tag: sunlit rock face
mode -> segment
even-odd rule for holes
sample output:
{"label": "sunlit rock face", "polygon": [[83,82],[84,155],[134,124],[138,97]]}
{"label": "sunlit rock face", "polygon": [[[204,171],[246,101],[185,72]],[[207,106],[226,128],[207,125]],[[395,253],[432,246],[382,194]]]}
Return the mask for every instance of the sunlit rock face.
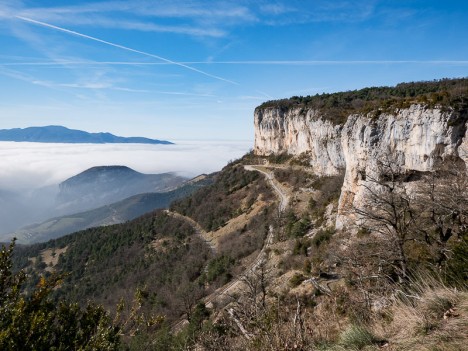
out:
{"label": "sunlit rock face", "polygon": [[377,161],[389,158],[403,171],[418,171],[423,172],[435,170],[441,167],[447,159],[455,160],[468,166],[468,137],[466,131],[468,127],[467,117],[448,109],[428,108],[417,103],[408,108],[396,110],[392,113],[383,113],[376,118],[369,115],[355,114],[349,116],[344,124],[335,124],[322,116],[316,110],[300,108],[275,108],[255,109],[255,153],[259,155],[268,155],[274,153],[285,153],[296,155],[307,153],[310,157],[310,163],[317,175],[334,175],[344,171],[345,176],[340,199],[336,225],[341,228],[353,219],[344,210],[352,205],[356,205],[365,200],[360,184],[365,181],[366,176],[378,176]]}
{"label": "sunlit rock face", "polygon": [[268,155],[274,153],[286,153],[296,155],[307,152],[311,160],[311,164],[317,174],[324,175],[336,175],[345,168],[345,161],[341,143],[342,125],[334,125],[329,121],[323,118],[314,110],[297,108],[284,110],[276,108],[269,108],[265,109],[256,109],[255,114],[255,145],[254,150],[257,155]]}

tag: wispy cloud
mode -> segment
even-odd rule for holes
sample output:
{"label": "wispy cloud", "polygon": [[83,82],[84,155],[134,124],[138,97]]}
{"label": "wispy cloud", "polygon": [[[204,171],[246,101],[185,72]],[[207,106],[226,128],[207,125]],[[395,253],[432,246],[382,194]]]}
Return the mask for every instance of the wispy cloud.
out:
{"label": "wispy cloud", "polygon": [[80,26],[153,32],[165,32],[200,37],[223,38],[229,36],[232,29],[237,26],[256,25],[284,25],[296,23],[329,22],[358,22],[363,21],[376,14],[376,0],[360,2],[345,0],[330,1],[326,0],[319,0],[305,4],[299,0],[279,1],[261,0],[254,2],[247,0],[240,0],[236,2],[191,0],[193,1],[175,0],[164,0],[156,2],[148,0],[136,1],[104,1],[66,6],[32,7],[14,7],[10,4],[0,6],[0,15],[9,16],[14,15],[64,26]]}
{"label": "wispy cloud", "polygon": [[[201,1],[172,1],[160,1],[156,4],[152,1],[107,1],[80,5],[48,7],[40,7],[23,9],[18,15],[42,21],[65,25],[88,26],[107,28],[159,32],[168,32],[199,37],[212,37],[217,38],[226,36],[227,32],[223,29],[227,26],[239,23],[253,22],[257,19],[248,7],[222,1],[216,1],[208,3]],[[175,25],[155,24],[153,18],[164,19],[170,19],[177,22]],[[134,17],[130,21],[128,17]]]}
{"label": "wispy cloud", "polygon": [[72,16],[63,18],[63,15],[53,15],[47,14],[43,16],[33,15],[29,15],[27,11],[26,14],[21,13],[21,16],[29,18],[39,18],[44,21],[67,25],[92,27],[97,28],[106,28],[122,30],[129,30],[147,32],[154,32],[167,33],[184,34],[197,37],[207,37],[220,38],[226,36],[226,32],[220,28],[214,28],[198,26],[191,26],[182,24],[174,25],[166,25],[158,24],[148,21],[131,20],[120,18],[113,18],[101,15],[95,15],[91,16],[73,14]]}
{"label": "wispy cloud", "polygon": [[49,19],[56,18],[55,16],[72,15],[70,16],[85,14],[120,13],[132,14],[144,17],[175,18],[188,18],[196,20],[208,18],[212,21],[216,21],[223,22],[230,18],[238,18],[246,21],[255,19],[255,17],[247,6],[240,4],[223,1],[207,1],[162,0],[157,2],[145,0],[140,0],[136,1],[104,1],[79,5],[48,7],[38,7],[25,10],[25,15],[36,15],[41,17],[48,16]]}
{"label": "wispy cloud", "polygon": [[468,60],[277,60],[273,61],[267,60],[248,60],[246,61],[212,61],[184,62],[187,64],[201,64],[208,65],[212,64],[227,65],[279,65],[296,66],[319,65],[377,65],[400,64],[422,64],[445,65],[464,65],[468,64]]}
{"label": "wispy cloud", "polygon": [[257,92],[261,94],[261,96],[262,94],[264,99],[265,97],[269,99],[273,99],[273,97],[269,94],[263,91],[261,91],[257,90]]}
{"label": "wispy cloud", "polygon": [[[0,75],[4,76],[39,86],[57,90],[71,89],[80,90],[92,90],[90,91],[105,90],[121,91],[123,92],[167,95],[180,96],[207,97],[216,97],[216,95],[209,93],[204,93],[185,91],[166,91],[150,89],[138,89],[116,85],[117,82],[101,76],[100,73],[96,75],[95,79],[91,80],[76,82],[72,82],[66,83],[47,80],[42,80],[25,73],[7,68],[10,64],[4,64],[0,63]],[[85,98],[83,95],[75,94],[82,99]],[[61,66],[64,64],[50,63],[54,65],[56,64]],[[34,65],[34,62],[29,64]]]}
{"label": "wispy cloud", "polygon": [[94,41],[110,46],[142,55],[160,60],[173,65],[179,66],[184,68],[218,80],[237,85],[238,83],[231,80],[220,77],[206,72],[178,62],[176,62],[158,55],[152,54],[144,51],[138,50],[125,46],[104,40],[98,38],[74,31],[47,23],[35,20],[30,18],[19,16],[15,16],[15,17],[24,21],[28,22],[45,27],[60,31]]}
{"label": "wispy cloud", "polygon": [[284,14],[297,12],[297,10],[296,9],[285,5],[286,4],[276,3],[268,3],[266,4],[260,4],[259,6],[261,13],[269,15],[276,15],[274,16],[284,15]]}

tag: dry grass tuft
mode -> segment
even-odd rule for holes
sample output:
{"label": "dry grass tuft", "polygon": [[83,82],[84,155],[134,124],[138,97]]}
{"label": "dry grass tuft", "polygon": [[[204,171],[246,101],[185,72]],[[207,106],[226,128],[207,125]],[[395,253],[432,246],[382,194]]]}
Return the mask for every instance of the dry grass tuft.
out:
{"label": "dry grass tuft", "polygon": [[448,288],[437,282],[432,281],[416,284],[413,293],[399,296],[395,301],[391,309],[390,320],[386,322],[382,320],[375,324],[374,331],[380,335],[385,335],[389,340],[389,350],[437,350],[444,351],[465,350],[468,344],[468,292]]}

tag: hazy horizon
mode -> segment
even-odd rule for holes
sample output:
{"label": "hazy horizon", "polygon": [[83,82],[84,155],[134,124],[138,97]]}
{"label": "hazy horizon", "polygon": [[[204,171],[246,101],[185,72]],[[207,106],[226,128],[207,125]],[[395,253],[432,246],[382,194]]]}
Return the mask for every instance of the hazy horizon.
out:
{"label": "hazy horizon", "polygon": [[0,142],[0,157],[2,161],[2,166],[0,170],[0,190],[18,191],[32,189],[57,184],[85,170],[95,166],[120,165],[129,167],[139,172],[149,174],[172,172],[188,177],[193,177],[203,173],[209,173],[220,170],[231,160],[241,157],[253,147],[253,142],[248,140],[240,141],[210,141],[172,140],[176,145],[122,144],[63,144],[20,142]]}

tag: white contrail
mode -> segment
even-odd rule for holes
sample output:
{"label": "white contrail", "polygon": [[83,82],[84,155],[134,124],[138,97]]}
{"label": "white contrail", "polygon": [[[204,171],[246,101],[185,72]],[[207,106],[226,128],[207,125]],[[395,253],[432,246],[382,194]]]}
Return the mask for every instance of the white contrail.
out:
{"label": "white contrail", "polygon": [[128,51],[136,53],[161,60],[169,64],[176,65],[196,72],[212,78],[233,84],[239,85],[239,83],[205,72],[192,67],[185,64],[173,61],[157,55],[138,50],[125,46],[117,44],[94,37],[74,31],[43,22],[20,16],[15,16],[15,18],[21,19],[21,20],[39,25],[57,30],[70,34],[81,37],[98,42]]}
{"label": "white contrail", "polygon": [[191,64],[222,64],[255,65],[360,65],[373,64],[377,65],[384,64],[468,64],[468,60],[294,60],[274,61],[262,60],[256,61],[250,60],[252,61],[231,61],[191,62]]}
{"label": "white contrail", "polygon": [[[419,64],[442,65],[468,65],[468,60],[380,60],[355,61],[349,60],[315,60],[311,61],[306,60],[300,61],[193,61],[173,62],[169,60],[166,62],[153,62],[109,61],[64,61],[59,60],[51,62],[20,62],[0,63],[0,66],[46,66],[69,65],[127,65],[131,66],[158,65],[167,65],[176,64],[200,72],[200,71],[187,65],[263,65],[351,65],[380,65],[389,64],[393,65],[406,64]],[[217,76],[217,79],[226,80]],[[211,76],[204,72],[202,73]],[[152,57],[156,57],[154,54]],[[235,83],[230,81],[230,83]]]}

